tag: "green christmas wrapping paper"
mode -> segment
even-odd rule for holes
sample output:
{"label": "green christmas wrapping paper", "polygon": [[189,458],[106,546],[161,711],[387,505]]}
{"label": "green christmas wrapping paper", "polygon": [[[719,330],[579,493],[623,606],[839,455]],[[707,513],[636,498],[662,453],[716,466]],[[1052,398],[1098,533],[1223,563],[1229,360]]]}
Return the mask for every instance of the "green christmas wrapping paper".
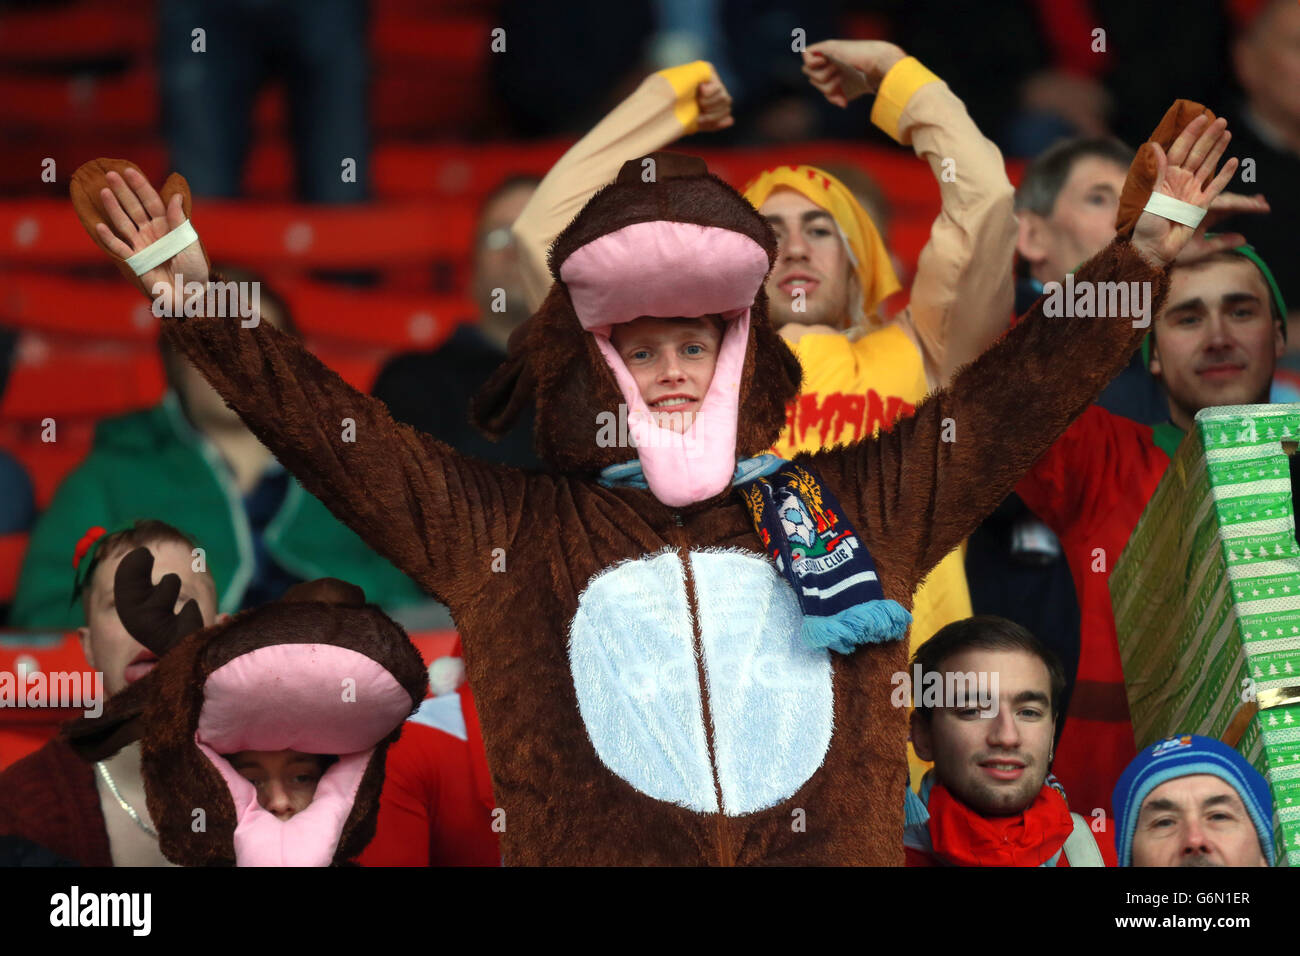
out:
{"label": "green christmas wrapping paper", "polygon": [[1137,748],[1175,734],[1196,733],[1219,738],[1235,747],[1268,778],[1275,804],[1275,833],[1279,863],[1300,859],[1300,546],[1296,539],[1289,456],[1300,442],[1300,404],[1211,407],[1198,413],[1194,430],[1184,439],[1110,576],[1110,587]]}

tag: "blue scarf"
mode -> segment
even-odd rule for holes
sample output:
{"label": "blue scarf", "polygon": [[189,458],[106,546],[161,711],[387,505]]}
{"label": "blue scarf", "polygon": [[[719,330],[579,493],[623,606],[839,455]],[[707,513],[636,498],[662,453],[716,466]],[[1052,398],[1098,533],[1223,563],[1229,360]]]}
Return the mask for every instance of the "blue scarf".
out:
{"label": "blue scarf", "polygon": [[802,636],[810,646],[848,654],[859,644],[900,640],[906,635],[912,616],[898,602],[885,598],[870,554],[855,532],[830,489],[807,465],[785,463],[770,477],[758,477],[737,489],[748,507],[760,540],[796,593],[803,615]]}
{"label": "blue scarf", "polygon": [[[603,468],[596,482],[606,488],[627,487],[648,490],[648,484],[645,480],[640,460],[634,459],[628,462]],[[740,460],[737,464],[732,483],[733,487],[772,473],[788,463],[774,454],[765,454],[756,457]]]}
{"label": "blue scarf", "polygon": [[[774,455],[768,454],[739,461],[732,484],[749,509],[762,545],[794,591],[803,613],[802,637],[811,646],[848,654],[858,645],[903,639],[911,622],[911,614],[898,603],[884,597],[871,556],[850,525],[833,494],[807,466],[793,464]],[[637,460],[603,469],[597,482],[606,487],[648,488]]]}

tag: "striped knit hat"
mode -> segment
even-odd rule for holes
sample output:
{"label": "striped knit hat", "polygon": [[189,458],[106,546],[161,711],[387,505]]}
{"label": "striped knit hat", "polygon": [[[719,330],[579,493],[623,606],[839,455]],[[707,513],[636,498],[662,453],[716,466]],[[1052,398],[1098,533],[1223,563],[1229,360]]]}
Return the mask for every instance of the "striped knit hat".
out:
{"label": "striped knit hat", "polygon": [[1141,807],[1151,792],[1167,781],[1196,774],[1207,774],[1220,778],[1238,793],[1256,829],[1262,849],[1271,867],[1275,861],[1272,828],[1273,805],[1267,782],[1237,751],[1214,739],[1197,735],[1183,735],[1168,738],[1144,749],[1126,768],[1115,789],[1112,802],[1116,816],[1116,846],[1119,866],[1132,866],[1132,847]]}

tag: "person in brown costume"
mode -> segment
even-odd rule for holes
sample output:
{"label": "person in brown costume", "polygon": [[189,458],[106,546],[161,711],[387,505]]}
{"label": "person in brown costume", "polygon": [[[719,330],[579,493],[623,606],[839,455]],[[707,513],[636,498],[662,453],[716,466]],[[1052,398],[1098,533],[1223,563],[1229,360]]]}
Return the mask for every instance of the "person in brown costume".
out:
{"label": "person in brown costume", "polygon": [[[512,336],[508,357],[475,401],[477,424],[499,434],[529,399],[535,400],[537,450],[551,470],[537,474],[475,461],[390,418],[382,403],[357,391],[275,328],[201,315],[164,321],[165,331],[286,467],[361,537],[451,608],[463,638],[467,671],[476,694],[496,797],[504,813],[503,854],[509,864],[903,864],[906,710],[891,705],[892,676],[906,671],[905,627],[814,647],[806,620],[816,601],[791,583],[797,553],[763,538],[773,527],[748,495],[773,474],[751,457],[772,446],[801,371],[767,319],[762,283],[776,249],[770,226],[696,158],[661,153],[629,162],[558,238],[549,256],[555,283],[541,308]],[[928,570],[964,538],[1125,363],[1146,332],[1129,318],[1046,319],[1040,302],[1026,319],[887,434],[793,459],[814,484],[804,502],[873,557],[884,599],[906,603]],[[1179,101],[1133,164],[1118,239],[1077,271],[1076,282],[1149,282],[1153,312],[1166,294],[1166,267],[1194,230],[1143,210],[1153,189],[1203,210],[1233,175],[1235,159],[1213,176],[1227,141],[1222,123],[1208,124],[1199,106]],[[177,176],[158,194],[129,162],[97,159],[74,176],[73,197],[88,232],[144,291],[209,280],[206,258],[187,219],[189,194]],[[690,408],[695,420],[665,429],[616,348],[617,327],[647,318],[720,317],[715,373]]]}
{"label": "person in brown costume", "polygon": [[[205,627],[194,600],[175,611],[179,581],[173,573],[152,584],[153,554],[139,547],[122,558],[115,576],[116,604],[125,628],[160,659],[150,672],[111,699],[98,717],[81,717],[62,728],[63,736],[83,760],[100,760],[139,738],[147,805],[164,857],[182,866],[321,866],[345,864],[358,856],[374,834],[387,749],[428,688],[421,657],[402,629],[376,606],[366,604],[362,589],[332,577],[298,583],[279,599]],[[322,774],[296,813],[280,812],[241,771],[238,755],[251,753],[263,758],[282,754],[319,755]]]}

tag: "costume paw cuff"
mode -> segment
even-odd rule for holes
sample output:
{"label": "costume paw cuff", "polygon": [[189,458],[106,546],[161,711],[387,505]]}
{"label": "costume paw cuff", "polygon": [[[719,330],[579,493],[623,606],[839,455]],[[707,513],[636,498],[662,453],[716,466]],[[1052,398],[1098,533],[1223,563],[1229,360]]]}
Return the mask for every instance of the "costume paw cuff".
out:
{"label": "costume paw cuff", "polygon": [[198,241],[198,235],[187,218],[183,223],[155,242],[127,259],[126,263],[138,277],[177,255],[189,246]]}
{"label": "costume paw cuff", "polygon": [[1206,209],[1160,193],[1152,192],[1143,210],[1190,227],[1194,229],[1199,226],[1206,213]]}

